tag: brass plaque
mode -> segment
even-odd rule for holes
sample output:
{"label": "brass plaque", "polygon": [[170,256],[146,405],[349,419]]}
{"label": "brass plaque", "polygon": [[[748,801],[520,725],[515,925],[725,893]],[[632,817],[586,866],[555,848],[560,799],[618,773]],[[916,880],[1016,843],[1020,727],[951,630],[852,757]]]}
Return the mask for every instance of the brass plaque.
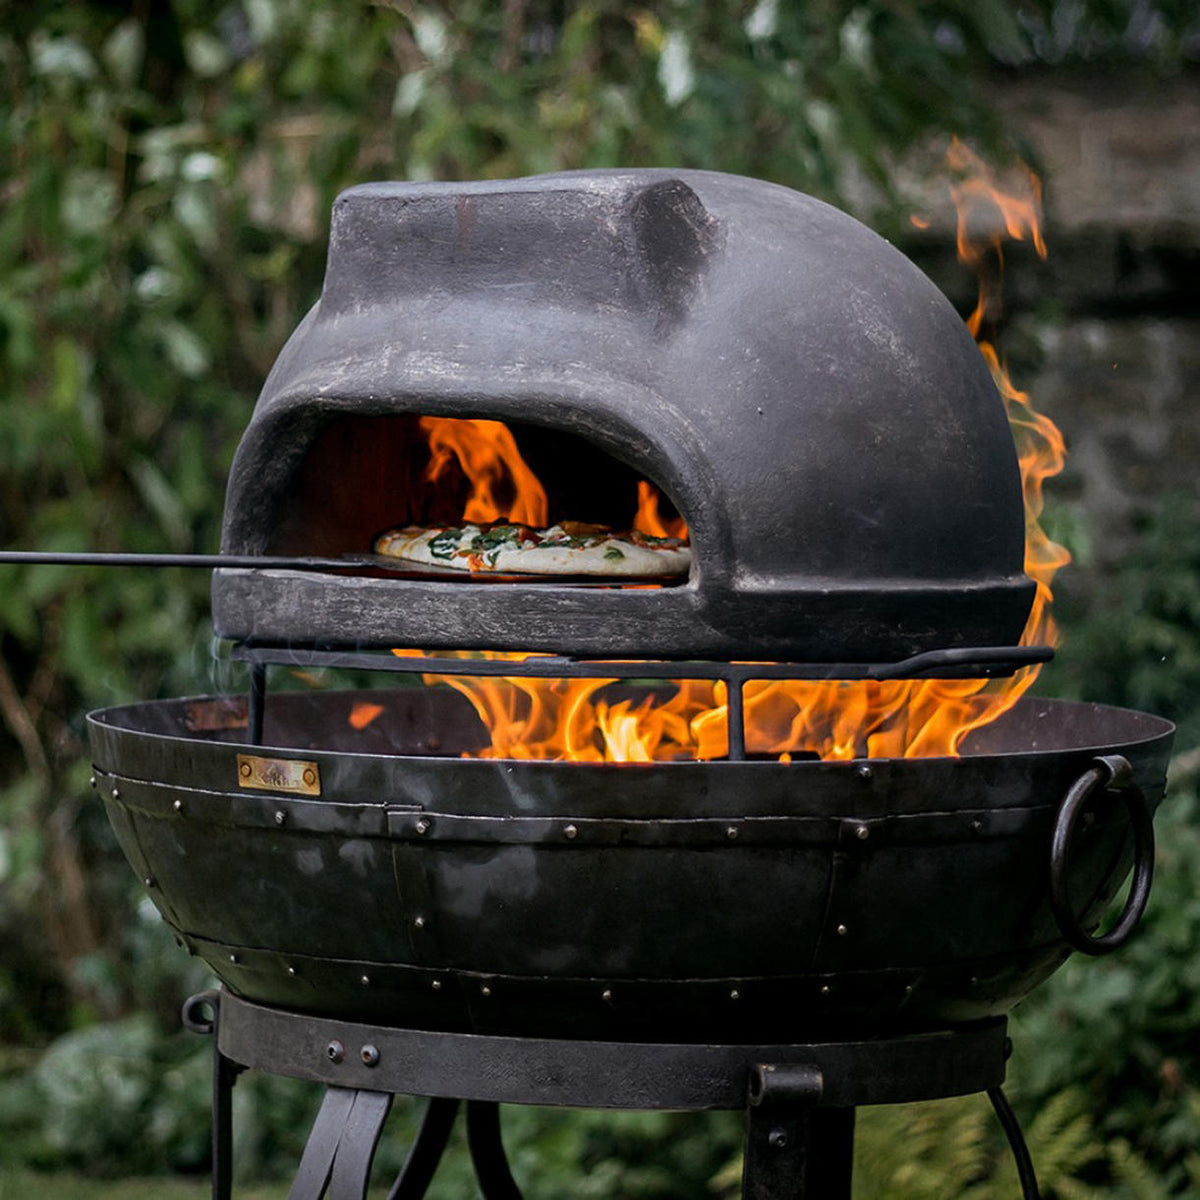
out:
{"label": "brass plaque", "polygon": [[318,764],[310,761],[278,759],[251,755],[239,754],[237,758],[239,787],[310,796],[320,796],[321,790]]}

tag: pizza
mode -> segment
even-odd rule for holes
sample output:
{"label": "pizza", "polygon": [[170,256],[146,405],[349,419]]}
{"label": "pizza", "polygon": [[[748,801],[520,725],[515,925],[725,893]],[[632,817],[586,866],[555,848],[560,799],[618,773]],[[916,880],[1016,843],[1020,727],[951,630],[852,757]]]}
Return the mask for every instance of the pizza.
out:
{"label": "pizza", "polygon": [[509,523],[428,527],[412,526],[391,530],[375,539],[376,553],[419,564],[465,571],[565,576],[672,577],[687,575],[691,560],[690,548],[684,539],[654,536],[635,531],[616,532],[604,526],[566,520],[544,529]]}

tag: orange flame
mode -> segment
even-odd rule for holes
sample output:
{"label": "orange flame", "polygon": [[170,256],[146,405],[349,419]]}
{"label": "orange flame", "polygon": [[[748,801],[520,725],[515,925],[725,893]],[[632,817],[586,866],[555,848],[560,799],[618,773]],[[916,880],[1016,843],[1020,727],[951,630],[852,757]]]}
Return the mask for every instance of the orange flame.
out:
{"label": "orange flame", "polygon": [[506,521],[540,527],[546,525],[548,507],[546,493],[540,482],[521,457],[511,432],[503,422],[492,420],[421,417],[418,426],[427,434],[431,458],[425,472],[425,480],[433,486],[443,479],[455,460],[473,488],[463,511],[463,522],[482,523]]}
{"label": "orange flame", "polygon": [[359,700],[353,704],[348,719],[350,725],[356,730],[366,729],[384,710],[384,706],[378,704]]}
{"label": "orange flame", "polygon": [[[455,463],[471,488],[460,517],[464,523],[512,522],[538,528],[547,526],[549,505],[544,487],[521,455],[511,431],[503,422],[487,419],[421,416],[417,425],[427,436],[430,459],[423,476],[426,484],[434,488],[448,479]],[[638,505],[630,528],[652,536],[688,539],[688,526],[682,517],[666,517],[660,513],[662,497],[658,489],[646,480],[638,481]]]}
{"label": "orange flame", "polygon": [[[726,686],[718,681],[682,680],[669,695],[657,689],[634,700],[614,689],[619,680],[428,675],[424,681],[448,685],[468,698],[491,739],[478,757],[628,762],[721,758],[728,752]],[[1029,688],[1040,669],[1035,665],[1003,680],[812,681],[751,680],[743,695],[746,750],[790,762],[797,752],[833,760],[954,755],[967,733],[1000,717]],[[1040,528],[1044,480],[1062,470],[1065,454],[1062,436],[1050,420],[1033,409],[1028,396],[1014,386],[994,346],[980,335],[996,296],[987,276],[991,261],[1001,270],[1004,240],[1031,241],[1039,257],[1047,254],[1041,231],[1041,182],[1023,163],[1004,180],[957,138],[946,156],[954,178],[950,191],[958,214],[958,255],[979,277],[978,301],[967,323],[996,382],[1012,428],[1022,475],[1026,523],[1025,571],[1036,582],[1036,596],[1021,644],[1055,644],[1058,634],[1050,612],[1052,577],[1070,556]],[[423,419],[433,455],[427,477],[434,479],[454,455],[477,489],[464,515],[467,520],[545,521],[545,493],[517,453],[509,432],[499,422]],[[660,518],[658,490],[642,480],[634,528],[656,536],[687,536],[686,522]],[[497,492],[516,497],[506,508],[494,499]],[[447,427],[471,426],[460,434]]]}
{"label": "orange flame", "polygon": [[641,479],[638,483],[638,508],[632,526],[634,530],[651,536],[680,538],[686,540],[690,537],[686,521],[682,517],[664,518],[659,511],[661,496],[658,490],[647,481]]}
{"label": "orange flame", "polygon": [[[618,681],[614,678],[578,679],[531,677],[487,677],[425,674],[424,682],[452,687],[469,701],[489,735],[490,744],[473,755],[480,758],[563,760],[586,762],[642,762],[723,757],[727,751],[724,683],[701,680],[682,680],[668,698],[658,691],[633,699],[604,694]],[[469,652],[451,652],[450,657],[461,658],[476,656]],[[474,652],[482,658],[507,657],[489,652]]]}
{"label": "orange flame", "polygon": [[[990,285],[986,259],[989,247],[994,254],[998,272],[1003,266],[1003,239],[1030,240],[1038,256],[1044,260],[1048,253],[1041,231],[1042,193],[1040,180],[1025,163],[1015,164],[1003,177],[956,137],[947,154],[948,164],[958,177],[950,189],[958,217],[958,257],[975,271],[979,282],[977,302],[966,323],[980,348],[1002,398],[1016,444],[1022,477],[1026,530],[1024,570],[1036,583],[1035,601],[1021,640],[1023,644],[1058,644],[1058,629],[1050,613],[1052,577],[1071,559],[1068,550],[1051,540],[1040,523],[1044,503],[1043,486],[1046,479],[1062,471],[1066,456],[1064,439],[1052,420],[1034,410],[1029,395],[1015,387],[994,345],[982,337],[984,324],[996,296]],[[1041,669],[1035,667],[990,687],[1001,695],[1002,706],[995,715],[1007,710],[1031,684]]]}

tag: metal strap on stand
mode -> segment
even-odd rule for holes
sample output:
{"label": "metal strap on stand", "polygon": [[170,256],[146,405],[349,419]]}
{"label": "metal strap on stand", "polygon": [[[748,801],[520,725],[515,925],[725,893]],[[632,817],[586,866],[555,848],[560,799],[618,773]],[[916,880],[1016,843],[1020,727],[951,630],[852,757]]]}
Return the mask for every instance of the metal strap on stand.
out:
{"label": "metal strap on stand", "polygon": [[446,1146],[461,1100],[466,1100],[468,1146],[484,1200],[521,1200],[502,1146],[499,1103],[630,1109],[742,1109],[746,1118],[743,1195],[746,1200],[850,1200],[855,1107],[986,1091],[996,1107],[1017,1159],[1024,1200],[1037,1200],[1036,1183],[1019,1128],[1000,1090],[1008,1047],[1002,1018],[961,1030],[866,1041],[757,1046],[595,1042],[485,1036],[371,1026],[267,1008],[219,991],[191,997],[183,1011],[188,1028],[215,1036],[213,1199],[231,1200],[229,1113],[232,1087],[240,1070],[252,1068],[327,1084],[289,1200],[364,1200],[371,1163],[395,1094],[430,1096],[423,1122],[387,1200],[418,1200],[425,1196]]}

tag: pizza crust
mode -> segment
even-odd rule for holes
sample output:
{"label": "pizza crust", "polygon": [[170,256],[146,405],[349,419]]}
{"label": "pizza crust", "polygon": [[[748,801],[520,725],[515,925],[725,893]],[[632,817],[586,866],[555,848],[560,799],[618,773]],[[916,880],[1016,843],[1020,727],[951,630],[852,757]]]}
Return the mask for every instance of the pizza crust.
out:
{"label": "pizza crust", "polygon": [[566,522],[545,529],[509,524],[486,526],[473,524],[451,527],[410,526],[386,532],[376,539],[375,550],[379,554],[421,564],[464,571],[509,574],[615,577],[678,577],[688,574],[692,557],[689,546],[679,539],[651,537],[637,532],[617,533],[599,527]]}

